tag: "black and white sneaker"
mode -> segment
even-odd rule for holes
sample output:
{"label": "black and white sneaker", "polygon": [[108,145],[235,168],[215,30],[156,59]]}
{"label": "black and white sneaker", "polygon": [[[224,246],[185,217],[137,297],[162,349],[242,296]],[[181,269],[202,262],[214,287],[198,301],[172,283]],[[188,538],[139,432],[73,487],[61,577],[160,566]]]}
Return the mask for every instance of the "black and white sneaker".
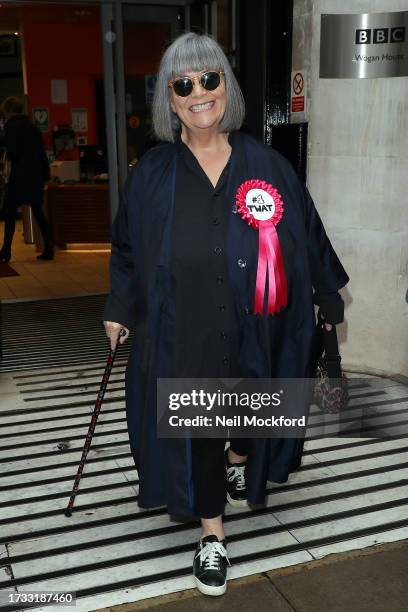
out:
{"label": "black and white sneaker", "polygon": [[241,463],[230,463],[228,457],[228,448],[225,455],[226,459],[227,487],[227,499],[230,504],[235,507],[245,507],[248,505],[247,500],[246,481],[245,477],[246,465],[246,461]]}
{"label": "black and white sneaker", "polygon": [[219,541],[216,535],[209,535],[199,540],[196,551],[193,564],[193,573],[197,588],[201,592],[206,595],[217,596],[224,594],[226,590],[226,585],[227,567],[230,563],[227,554],[225,540]]}

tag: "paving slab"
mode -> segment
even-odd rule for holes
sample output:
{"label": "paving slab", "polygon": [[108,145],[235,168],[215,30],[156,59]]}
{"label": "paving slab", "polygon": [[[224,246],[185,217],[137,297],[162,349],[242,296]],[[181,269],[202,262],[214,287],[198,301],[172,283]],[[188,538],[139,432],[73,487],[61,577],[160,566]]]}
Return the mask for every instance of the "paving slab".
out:
{"label": "paving slab", "polygon": [[[260,575],[256,575],[228,582],[228,591],[223,597],[214,597],[204,596],[195,590],[191,590],[129,604],[116,606],[111,608],[111,612],[137,612],[145,610],[153,610],[157,612],[239,612],[245,610],[249,612],[294,612],[294,608],[289,605],[267,577]],[[160,600],[155,606],[156,599]]]}
{"label": "paving slab", "polygon": [[339,555],[330,555],[323,560],[300,566],[295,566],[289,570],[267,572],[268,577],[296,612],[343,612],[347,611],[360,612],[407,612],[408,590],[407,570],[408,564],[408,540],[396,544],[386,545]]}
{"label": "paving slab", "polygon": [[408,564],[408,540],[341,553],[331,554],[322,559],[290,566],[234,580],[229,580],[227,592],[224,596],[212,598],[201,594],[195,589],[178,592],[100,610],[95,612],[139,612],[146,610],[153,612],[239,612],[246,610],[252,612],[346,612],[407,612],[408,586],[406,571]]}

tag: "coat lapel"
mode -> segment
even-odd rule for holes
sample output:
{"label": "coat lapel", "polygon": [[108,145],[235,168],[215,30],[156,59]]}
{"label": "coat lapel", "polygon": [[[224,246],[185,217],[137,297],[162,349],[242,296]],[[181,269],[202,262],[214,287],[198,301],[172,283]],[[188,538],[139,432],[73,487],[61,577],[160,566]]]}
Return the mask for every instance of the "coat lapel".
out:
{"label": "coat lapel", "polygon": [[[273,175],[273,169],[265,164],[265,155],[259,160],[257,153],[251,149],[250,143],[239,131],[231,134],[230,141],[233,147],[233,155],[231,161],[231,168],[227,191],[227,205],[230,210],[226,239],[227,243],[226,248],[227,263],[231,285],[233,289],[238,310],[246,314],[253,311],[256,274],[258,261],[258,231],[252,228],[234,211],[236,193],[240,185],[247,180],[254,179],[261,179],[270,183],[282,193],[279,178]],[[289,281],[291,274],[291,257],[294,247],[294,239],[289,230],[286,218],[288,210],[276,227],[282,252],[287,280]]]}

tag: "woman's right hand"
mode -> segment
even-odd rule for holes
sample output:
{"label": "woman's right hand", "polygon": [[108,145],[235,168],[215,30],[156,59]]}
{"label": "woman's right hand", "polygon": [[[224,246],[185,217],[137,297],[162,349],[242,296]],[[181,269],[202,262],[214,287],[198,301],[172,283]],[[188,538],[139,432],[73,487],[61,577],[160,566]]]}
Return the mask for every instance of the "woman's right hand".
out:
{"label": "woman's right hand", "polygon": [[[103,322],[105,329],[106,334],[110,341],[111,349],[114,350],[117,344],[118,340],[121,345],[126,341],[130,334],[130,330],[123,325],[119,323],[110,321],[105,321]],[[126,333],[119,337],[120,331],[122,328],[124,331]]]}

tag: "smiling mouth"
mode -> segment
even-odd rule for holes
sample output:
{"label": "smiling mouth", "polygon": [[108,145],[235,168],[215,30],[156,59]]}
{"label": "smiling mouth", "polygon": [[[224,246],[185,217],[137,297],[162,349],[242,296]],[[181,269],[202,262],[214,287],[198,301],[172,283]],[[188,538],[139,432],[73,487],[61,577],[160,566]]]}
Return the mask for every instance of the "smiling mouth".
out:
{"label": "smiling mouth", "polygon": [[190,107],[189,110],[195,113],[203,112],[212,108],[214,104],[214,100],[209,102],[201,104],[197,104]]}

